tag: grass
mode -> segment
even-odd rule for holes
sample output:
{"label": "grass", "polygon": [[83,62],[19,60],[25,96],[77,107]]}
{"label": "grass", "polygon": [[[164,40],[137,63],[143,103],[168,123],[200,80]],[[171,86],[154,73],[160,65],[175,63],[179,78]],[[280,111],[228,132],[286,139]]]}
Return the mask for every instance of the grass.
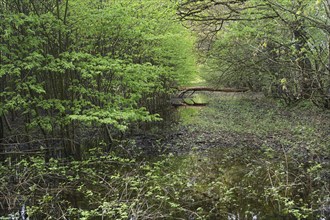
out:
{"label": "grass", "polygon": [[[253,136],[259,139],[265,139],[274,138],[278,140],[309,141],[317,139],[320,144],[330,142],[329,136],[330,132],[329,124],[330,120],[330,116],[329,112],[324,112],[311,106],[310,109],[293,108],[289,108],[279,105],[277,102],[249,94],[241,94],[235,95],[223,93],[218,93],[210,97],[210,106],[206,108],[182,111],[184,124],[199,128],[202,131],[206,130],[209,132],[221,132],[234,134],[244,136]],[[192,117],[186,117],[190,115]]]}

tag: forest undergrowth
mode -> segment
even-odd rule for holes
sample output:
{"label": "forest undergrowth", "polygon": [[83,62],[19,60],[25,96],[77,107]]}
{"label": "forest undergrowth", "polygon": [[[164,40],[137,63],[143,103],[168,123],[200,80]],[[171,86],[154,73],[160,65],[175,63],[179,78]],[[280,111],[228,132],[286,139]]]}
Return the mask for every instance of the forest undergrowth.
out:
{"label": "forest undergrowth", "polygon": [[[134,150],[141,151],[136,140],[126,141],[118,149],[126,149],[124,153],[103,153],[102,143],[89,151],[81,161],[64,161],[60,159],[52,159],[47,163],[39,156],[22,158],[18,161],[7,159],[6,164],[0,166],[1,209],[8,210],[1,213],[3,219],[20,215],[17,209],[23,205],[31,219],[235,219],[251,219],[255,217],[259,219],[328,219],[330,206],[329,189],[330,166],[329,168],[330,118],[329,112],[320,110],[305,102],[293,107],[287,107],[277,102],[264,98],[260,95],[248,94],[204,93],[209,99],[209,106],[202,108],[180,108],[176,110],[180,117],[180,122],[172,126],[169,133],[156,135],[157,129],[153,131],[158,138],[149,139],[153,154],[140,152],[134,155]],[[128,149],[132,153],[127,156]]]}

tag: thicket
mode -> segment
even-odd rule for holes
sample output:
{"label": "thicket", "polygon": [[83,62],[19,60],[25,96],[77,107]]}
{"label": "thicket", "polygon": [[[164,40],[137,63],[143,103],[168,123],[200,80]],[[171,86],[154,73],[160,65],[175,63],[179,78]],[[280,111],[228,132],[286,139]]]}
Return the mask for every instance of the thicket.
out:
{"label": "thicket", "polygon": [[205,56],[207,73],[206,77],[210,83],[216,86],[226,86],[247,87],[254,91],[262,91],[267,95],[283,99],[288,105],[303,100],[309,99],[317,106],[329,109],[330,105],[329,32],[330,6],[328,1],[322,1],[300,0],[296,1],[286,0],[275,1],[271,0],[219,1],[195,1],[185,0],[182,5],[180,12],[182,19],[195,28],[200,34],[202,49],[207,52]]}
{"label": "thicket", "polygon": [[31,152],[46,150],[47,158],[61,156],[72,156],[79,159],[87,146],[103,142],[110,148],[118,135],[135,122],[158,120],[159,116],[152,110],[158,97],[168,93],[171,88],[184,81],[194,71],[193,38],[185,28],[175,21],[175,4],[169,1],[157,0],[138,1],[126,0],[119,1],[113,0],[73,0],[69,1],[49,0],[40,2],[21,0],[0,0],[0,138],[1,154],[23,150]]}
{"label": "thicket", "polygon": [[[118,142],[118,138],[126,131],[142,122],[156,121],[160,119],[157,110],[160,101],[172,88],[185,81],[195,69],[192,50],[194,39],[175,19],[177,14],[188,20],[187,24],[202,23],[201,35],[211,49],[208,53],[209,81],[217,85],[244,86],[283,98],[288,104],[310,98],[316,105],[329,108],[329,79],[328,6],[326,1],[272,1],[268,0],[232,1],[104,0],[0,0],[0,215],[18,219],[22,209],[33,219],[224,219],[231,215],[251,217],[255,215],[266,218],[314,219],[327,216],[329,204],[328,139],[325,117],[315,118],[315,126],[307,126],[308,117],[301,121],[300,112],[294,117],[286,119],[287,112],[273,112],[274,106],[264,112],[261,99],[259,106],[249,102],[248,107],[235,102],[233,108],[223,100],[217,100],[218,106],[210,110],[211,114],[186,131],[194,136],[189,139],[196,148],[214,131],[213,150],[196,152],[180,157],[167,156],[149,159],[119,157],[114,147],[139,150],[134,141]],[[191,142],[179,140],[174,146],[164,146],[159,142],[150,144],[156,148],[179,148]],[[199,128],[203,135],[196,137]],[[226,146],[232,140],[235,146]],[[253,185],[265,182],[263,187]]]}

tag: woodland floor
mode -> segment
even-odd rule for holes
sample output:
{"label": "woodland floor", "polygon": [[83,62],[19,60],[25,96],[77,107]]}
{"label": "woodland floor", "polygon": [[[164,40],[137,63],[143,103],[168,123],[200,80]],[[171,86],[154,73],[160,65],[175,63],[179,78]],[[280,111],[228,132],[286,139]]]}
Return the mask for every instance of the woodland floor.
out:
{"label": "woodland floor", "polygon": [[[147,138],[139,144],[149,147],[151,145],[158,146],[158,151],[163,153],[168,152],[179,154],[186,153],[192,150],[197,150],[201,151],[212,148],[223,147],[231,147],[242,146],[252,148],[260,148],[264,146],[275,148],[288,148],[299,145],[302,152],[319,149],[326,150],[322,153],[322,157],[329,158],[330,138],[330,112],[319,109],[308,103],[301,103],[296,106],[287,106],[277,101],[265,98],[262,94],[246,93],[202,92],[194,98],[198,101],[202,95],[203,102],[207,101],[209,104],[204,107],[180,107],[176,109],[178,115],[179,113],[179,121],[175,126],[171,125],[170,131],[164,132],[163,128],[156,132],[160,135],[150,139]],[[152,143],[161,137],[161,145]]]}
{"label": "woodland floor", "polygon": [[[330,213],[330,112],[319,109],[307,102],[289,107],[258,94],[249,93],[200,92],[193,97],[195,103],[209,103],[202,107],[184,107],[165,109],[167,116],[162,122],[145,125],[120,144],[119,152],[124,154],[119,157],[115,154],[105,155],[96,148],[90,152],[90,157],[85,161],[60,164],[58,160],[51,160],[45,170],[43,158],[29,160],[2,170],[4,176],[10,176],[16,172],[23,172],[16,175],[24,177],[24,185],[20,182],[13,186],[9,179],[2,184],[8,190],[8,194],[3,193],[4,198],[21,198],[20,188],[24,189],[23,193],[29,199],[28,210],[33,210],[32,206],[38,207],[39,214],[51,216],[55,214],[48,213],[49,205],[56,204],[64,209],[69,204],[87,215],[103,216],[104,213],[97,213],[105,200],[109,216],[117,216],[118,203],[125,201],[122,207],[125,211],[122,220],[141,211],[143,217],[136,219],[236,219],[240,216],[258,217],[258,219],[276,220],[283,219],[329,219]],[[30,192],[31,183],[37,183],[38,195]],[[45,202],[44,198],[50,191],[53,199]],[[64,189],[70,189],[70,202]],[[50,180],[55,184],[51,185],[42,184]],[[12,192],[18,192],[17,196],[12,196]],[[57,182],[52,181],[56,176]],[[116,196],[119,191],[121,196]]]}
{"label": "woodland floor", "polygon": [[[295,207],[303,207],[307,204],[313,204],[312,209],[322,206],[319,210],[327,216],[330,212],[329,196],[330,188],[330,112],[319,109],[307,102],[302,102],[295,106],[287,106],[279,102],[265,97],[261,94],[246,93],[203,92],[195,97],[195,102],[208,102],[207,107],[181,107],[176,109],[179,115],[179,123],[157,144],[159,152],[176,155],[174,158],[185,158],[181,164],[174,167],[174,172],[180,172],[182,164],[189,167],[189,179],[194,179],[197,186],[201,186],[201,193],[210,191],[210,197],[220,198],[224,196],[220,193],[215,193],[211,191],[219,187],[211,184],[218,183],[223,188],[229,188],[234,194],[230,197],[230,202],[222,201],[225,206],[240,207],[241,211],[248,210],[252,207],[260,212],[264,219],[282,219],[281,214],[272,212],[277,209],[283,209],[260,201],[271,197],[291,212],[295,212]],[[280,199],[275,196],[280,195],[283,188],[287,189],[292,193],[283,195]],[[292,214],[291,219],[301,218],[296,214]],[[275,189],[276,193],[268,194],[269,190]],[[293,201],[294,206],[289,205],[286,201]],[[211,207],[216,204],[206,204]],[[317,219],[315,214],[311,219]]]}

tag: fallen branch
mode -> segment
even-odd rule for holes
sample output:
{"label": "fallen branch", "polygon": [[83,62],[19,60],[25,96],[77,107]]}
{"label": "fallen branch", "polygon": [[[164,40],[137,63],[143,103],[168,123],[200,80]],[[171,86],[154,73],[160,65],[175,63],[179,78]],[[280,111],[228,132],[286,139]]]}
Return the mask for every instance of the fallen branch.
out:
{"label": "fallen branch", "polygon": [[176,107],[187,106],[195,106],[197,107],[202,106],[206,106],[209,104],[207,103],[189,103],[184,102],[180,103],[172,103],[172,106]]}
{"label": "fallen branch", "polygon": [[219,92],[245,92],[249,90],[246,88],[239,89],[233,88],[219,88],[201,87],[186,87],[184,88],[179,88],[180,93],[179,93],[178,97],[182,98],[188,92],[192,91],[193,93],[197,91],[202,91]]}
{"label": "fallen branch", "polygon": [[171,105],[175,107],[186,106],[205,106],[209,104],[207,103],[199,103],[195,102],[192,98],[190,101],[191,102],[189,102],[183,98],[172,98],[171,101]]}

